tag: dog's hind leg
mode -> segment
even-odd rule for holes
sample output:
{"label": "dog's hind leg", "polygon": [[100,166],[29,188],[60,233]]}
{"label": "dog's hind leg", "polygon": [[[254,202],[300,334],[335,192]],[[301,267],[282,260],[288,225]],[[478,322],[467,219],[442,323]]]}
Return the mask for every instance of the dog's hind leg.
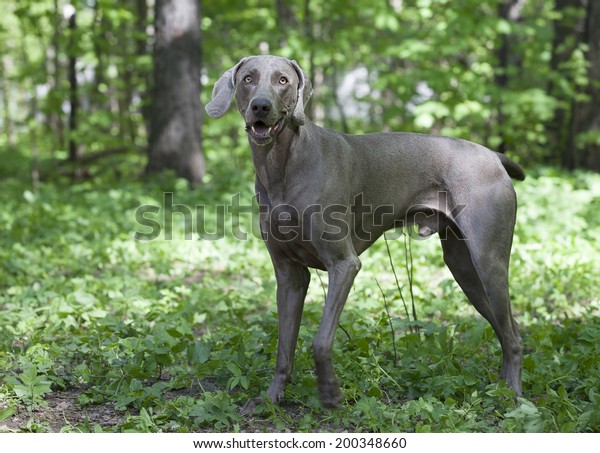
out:
{"label": "dog's hind leg", "polygon": [[496,237],[489,241],[477,243],[477,247],[472,247],[481,252],[477,254],[472,254],[468,244],[473,241],[477,241],[477,235],[472,235],[466,239],[460,238],[448,229],[441,242],[444,254],[444,260],[456,280],[470,301],[478,311],[492,326],[501,344],[503,355],[503,364],[500,376],[519,396],[521,392],[521,367],[522,355],[521,340],[517,324],[512,315],[508,287],[508,257],[502,250],[510,250],[510,245],[500,244],[502,238]]}

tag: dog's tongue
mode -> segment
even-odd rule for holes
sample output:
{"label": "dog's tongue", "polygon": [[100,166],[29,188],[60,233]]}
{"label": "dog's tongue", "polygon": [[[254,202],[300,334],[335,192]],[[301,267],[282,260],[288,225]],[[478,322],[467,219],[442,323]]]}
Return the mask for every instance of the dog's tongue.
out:
{"label": "dog's tongue", "polygon": [[269,134],[271,128],[261,121],[259,121],[252,126],[252,131],[255,136],[267,137]]}

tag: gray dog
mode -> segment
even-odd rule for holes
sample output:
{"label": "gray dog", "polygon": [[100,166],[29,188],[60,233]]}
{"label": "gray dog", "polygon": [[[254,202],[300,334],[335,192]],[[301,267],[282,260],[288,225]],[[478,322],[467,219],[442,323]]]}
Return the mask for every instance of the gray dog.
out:
{"label": "gray dog", "polygon": [[[444,260],[471,303],[492,326],[502,346],[503,362],[500,377],[520,395],[522,352],[518,327],[512,316],[508,286],[508,269],[516,212],[516,197],[510,177],[521,180],[525,177],[522,169],[507,157],[465,140],[410,133],[384,133],[364,135],[349,135],[321,128],[305,117],[304,108],[312,93],[310,81],[295,61],[275,56],[252,56],[241,60],[217,81],[206,111],[212,118],[219,118],[227,112],[235,91],[238,109],[245,121],[256,172],[256,190],[261,213],[261,231],[273,263],[277,282],[278,347],[274,379],[266,394],[273,403],[279,403],[291,378],[295,351],[304,302],[310,278],[309,267],[328,271],[329,285],[321,322],[313,343],[313,350],[319,391],[324,407],[338,407],[342,397],[331,358],[336,327],[355,277],[361,266],[359,255],[388,229],[417,224],[420,236],[440,234]],[[249,400],[243,411],[251,413],[260,399]]]}

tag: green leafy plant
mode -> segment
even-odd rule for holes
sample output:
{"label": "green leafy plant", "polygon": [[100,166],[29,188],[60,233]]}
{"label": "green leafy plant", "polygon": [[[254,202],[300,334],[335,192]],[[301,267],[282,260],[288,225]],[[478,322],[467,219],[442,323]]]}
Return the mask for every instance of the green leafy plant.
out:
{"label": "green leafy plant", "polygon": [[[163,190],[156,181],[98,182],[73,188],[50,182],[23,203],[24,181],[0,182],[8,201],[0,217],[9,228],[0,238],[0,365],[0,419],[11,431],[141,431],[164,432],[227,431],[278,431],[593,432],[600,430],[599,392],[600,360],[599,287],[594,277],[600,264],[599,223],[590,208],[600,199],[600,178],[597,174],[539,169],[518,185],[519,211],[511,264],[511,293],[525,348],[523,367],[524,398],[516,400],[513,391],[497,383],[501,357],[494,331],[478,316],[444,266],[438,240],[412,242],[412,290],[402,266],[407,252],[403,240],[379,241],[361,257],[363,264],[341,318],[334,349],[336,371],[342,383],[345,399],[341,411],[323,410],[315,382],[312,343],[321,315],[326,279],[313,274],[299,335],[294,377],[286,391],[283,406],[261,405],[256,418],[242,418],[238,410],[250,398],[264,395],[271,379],[277,348],[277,320],[274,304],[275,283],[268,254],[259,238],[185,241],[183,224],[174,223],[173,240],[133,241],[135,207],[149,200],[160,200]],[[185,184],[174,192],[175,203],[215,205],[229,199],[240,187],[188,191]],[[64,417],[47,423],[58,400],[72,405]],[[397,286],[406,293],[408,318]],[[177,187],[179,180],[166,178],[166,186]],[[396,266],[396,276],[389,266],[390,256]],[[411,315],[413,299],[418,322]],[[565,216],[552,215],[558,208]]]}
{"label": "green leafy plant", "polygon": [[23,368],[23,371],[15,376],[10,376],[6,377],[6,382],[12,386],[15,396],[23,402],[30,411],[45,404],[44,396],[52,391],[50,387],[51,383],[47,376],[39,373],[38,367],[34,363],[26,362]]}

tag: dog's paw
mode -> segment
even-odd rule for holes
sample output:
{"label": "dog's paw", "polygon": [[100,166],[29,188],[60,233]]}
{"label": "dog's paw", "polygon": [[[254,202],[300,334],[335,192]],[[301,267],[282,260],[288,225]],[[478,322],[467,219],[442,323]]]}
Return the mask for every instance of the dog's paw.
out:
{"label": "dog's paw", "polygon": [[260,404],[264,403],[266,401],[261,397],[256,397],[258,398],[253,398],[249,399],[245,405],[240,409],[240,412],[242,416],[250,416],[254,415],[257,406]]}
{"label": "dog's paw", "polygon": [[283,399],[285,390],[285,386],[277,382],[273,382],[267,391],[267,396],[273,404],[279,404]]}
{"label": "dog's paw", "polygon": [[321,401],[324,407],[332,409],[336,409],[340,408],[343,399],[343,395],[339,387],[337,380],[332,382],[322,383],[319,384],[319,390],[321,398]]}

